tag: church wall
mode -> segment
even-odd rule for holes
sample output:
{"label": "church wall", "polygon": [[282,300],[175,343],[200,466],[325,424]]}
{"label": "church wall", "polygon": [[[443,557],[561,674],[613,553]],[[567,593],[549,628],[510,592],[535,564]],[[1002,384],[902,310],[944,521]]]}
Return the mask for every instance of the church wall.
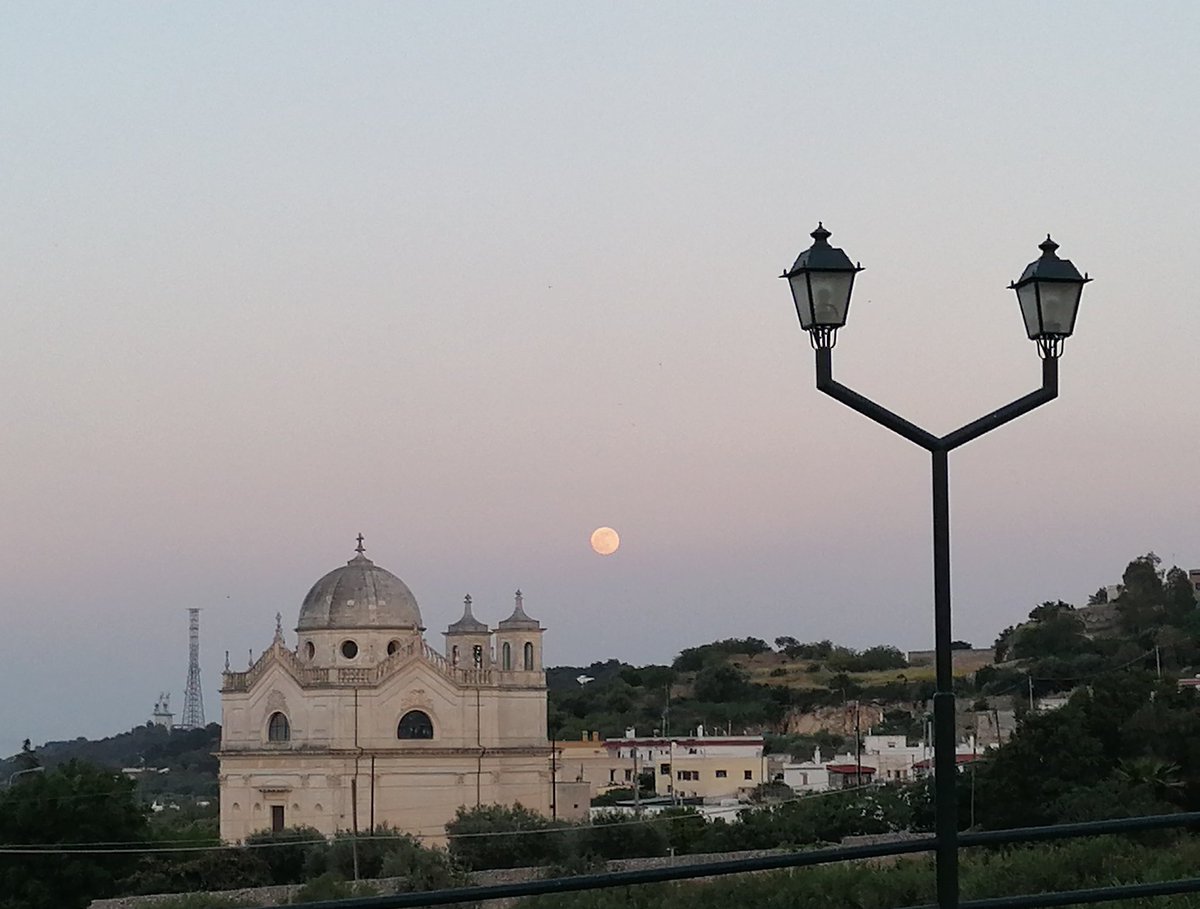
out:
{"label": "church wall", "polygon": [[[445,843],[444,827],[460,806],[469,808],[479,804],[520,804],[548,815],[550,811],[550,781],[548,754],[511,752],[502,754],[376,754],[372,773],[372,753],[365,753],[357,759],[358,828],[365,831],[371,826],[372,788],[374,796],[374,820],[421,836],[430,842]],[[223,839],[233,842],[272,825],[271,805],[283,806],[285,826],[308,825],[328,835],[354,828],[351,794],[356,765],[353,754],[283,753],[224,756],[221,765],[220,832]]]}

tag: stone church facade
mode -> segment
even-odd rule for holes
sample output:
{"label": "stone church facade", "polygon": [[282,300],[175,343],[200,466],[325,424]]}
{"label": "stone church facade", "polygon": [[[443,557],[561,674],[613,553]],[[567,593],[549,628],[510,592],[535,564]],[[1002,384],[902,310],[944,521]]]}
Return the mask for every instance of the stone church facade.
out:
{"label": "stone church facade", "polygon": [[274,640],[246,672],[225,671],[221,690],[220,835],[233,843],[256,831],[308,824],[325,834],[387,825],[436,841],[444,839],[444,826],[461,806],[517,803],[549,815],[551,799],[551,749],[547,737],[547,698],[542,659],[542,626],[525,613],[519,590],[512,614],[492,628],[474,617],[469,596],[462,617],[446,629],[444,652],[426,642],[419,606],[404,582],[366,557],[360,536],[355,558],[316,581],[301,606],[295,648],[287,645],[278,615]]}

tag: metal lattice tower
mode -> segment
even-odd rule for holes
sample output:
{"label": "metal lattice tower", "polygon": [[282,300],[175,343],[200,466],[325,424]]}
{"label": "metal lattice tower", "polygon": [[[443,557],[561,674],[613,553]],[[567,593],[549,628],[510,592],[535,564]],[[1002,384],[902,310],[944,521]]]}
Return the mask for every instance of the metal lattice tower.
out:
{"label": "metal lattice tower", "polygon": [[180,728],[187,729],[203,728],[205,723],[199,660],[199,608],[189,608],[189,663]]}

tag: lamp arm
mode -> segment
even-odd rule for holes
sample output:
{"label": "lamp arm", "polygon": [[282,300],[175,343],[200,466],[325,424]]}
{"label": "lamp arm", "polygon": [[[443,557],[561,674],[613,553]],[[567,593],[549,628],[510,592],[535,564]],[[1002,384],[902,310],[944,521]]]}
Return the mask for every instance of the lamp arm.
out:
{"label": "lamp arm", "polygon": [[928,451],[950,451],[1055,399],[1058,395],[1058,358],[1049,357],[1042,360],[1042,387],[940,438],[834,380],[832,374],[832,350],[828,348],[816,349],[816,385],[819,390]]}
{"label": "lamp arm", "polygon": [[832,349],[819,347],[816,352],[816,383],[818,390],[927,450],[933,451],[938,449],[942,440],[920,427],[877,404],[873,401],[834,380],[832,376]]}
{"label": "lamp arm", "polygon": [[938,445],[940,450],[949,451],[962,445],[1055,399],[1058,395],[1058,358],[1048,357],[1042,360],[1042,387],[942,437]]}

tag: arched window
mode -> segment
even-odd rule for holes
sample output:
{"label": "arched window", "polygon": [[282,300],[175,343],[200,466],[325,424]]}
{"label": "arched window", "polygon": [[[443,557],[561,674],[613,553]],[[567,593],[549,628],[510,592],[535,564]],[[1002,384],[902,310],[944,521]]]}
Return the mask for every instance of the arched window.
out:
{"label": "arched window", "polygon": [[459,661],[459,650],[457,645],[453,645],[451,649],[451,661],[452,665],[457,666]]}
{"label": "arched window", "polygon": [[512,656],[511,645],[506,641],[502,646],[502,670],[512,670]]}
{"label": "arched window", "polygon": [[402,740],[421,739],[433,739],[432,721],[428,715],[422,711],[414,710],[406,713],[400,720],[397,731],[397,737]]}
{"label": "arched window", "polygon": [[476,644],[473,648],[473,660],[475,668],[481,668],[483,664],[483,646]]}
{"label": "arched window", "polygon": [[286,716],[280,712],[276,712],[270,715],[268,723],[268,740],[272,742],[286,742],[290,740],[290,725]]}
{"label": "arched window", "polygon": [[307,641],[305,647],[306,658],[311,661],[315,656],[315,644],[311,641]]}
{"label": "arched window", "polygon": [[535,668],[534,663],[534,648],[532,642],[526,642],[524,645],[524,670],[532,670]]}
{"label": "arched window", "polygon": [[390,640],[386,649],[389,656],[396,654],[400,649],[400,642],[397,640]]}

